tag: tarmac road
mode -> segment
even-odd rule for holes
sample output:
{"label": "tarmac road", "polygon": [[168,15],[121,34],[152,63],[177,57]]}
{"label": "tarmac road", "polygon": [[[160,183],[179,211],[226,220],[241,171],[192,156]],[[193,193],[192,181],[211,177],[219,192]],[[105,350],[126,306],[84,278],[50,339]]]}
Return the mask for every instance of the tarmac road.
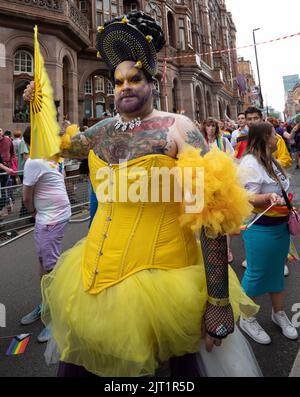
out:
{"label": "tarmac road", "polygon": [[[34,250],[33,234],[31,233],[26,236],[0,249],[0,302],[5,305],[7,318],[6,327],[0,329],[0,377],[52,377],[56,375],[57,365],[47,366],[43,356],[46,345],[38,343],[36,338],[43,326],[40,321],[28,326],[21,326],[19,322],[22,317],[33,309],[40,301],[38,266]],[[262,306],[258,318],[261,324],[270,335],[273,342],[267,346],[260,345],[247,338],[250,342],[265,377],[288,377],[300,347],[300,339],[296,341],[287,340],[270,320],[271,306],[268,296],[260,297],[258,303]],[[291,310],[294,304],[300,302],[300,294],[299,290],[300,280],[300,262],[289,266],[290,274],[286,279],[286,311],[290,319],[293,314]],[[16,356],[6,356],[5,353],[12,338],[1,339],[4,336],[20,334],[20,333],[31,332],[32,336],[24,354]],[[81,238],[86,235],[87,227],[87,222],[69,225],[64,240],[64,250],[70,247]],[[233,243],[234,262],[232,266],[241,280],[244,270],[240,265],[244,257],[243,244],[240,237],[234,237]],[[292,180],[292,190],[297,193],[300,199],[300,170]],[[300,253],[300,237],[296,243]],[[168,374],[164,372],[162,376]]]}

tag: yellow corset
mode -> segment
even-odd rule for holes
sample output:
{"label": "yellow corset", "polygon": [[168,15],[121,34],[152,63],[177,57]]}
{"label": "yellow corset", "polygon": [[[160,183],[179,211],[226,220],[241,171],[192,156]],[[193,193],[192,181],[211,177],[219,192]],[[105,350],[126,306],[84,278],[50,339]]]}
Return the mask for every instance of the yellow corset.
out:
{"label": "yellow corset", "polygon": [[[146,269],[172,269],[190,266],[196,264],[198,253],[195,236],[189,227],[181,227],[179,223],[179,217],[182,211],[182,204],[175,201],[173,195],[173,182],[170,187],[171,199],[168,203],[161,198],[164,185],[161,179],[158,188],[158,198],[155,202],[144,200],[132,203],[132,197],[126,201],[126,192],[145,193],[147,197],[151,197],[151,187],[153,192],[151,181],[153,167],[170,169],[176,166],[176,160],[165,155],[148,155],[123,163],[114,165],[108,164],[97,157],[94,152],[90,150],[89,157],[90,176],[93,187],[98,199],[98,208],[86,240],[83,258],[82,269],[84,290],[91,294],[95,294],[137,272]],[[141,181],[144,176],[144,189],[137,189],[137,180]],[[132,179],[125,177],[131,175]],[[141,176],[135,178],[136,174]],[[122,183],[126,180],[126,184]]]}

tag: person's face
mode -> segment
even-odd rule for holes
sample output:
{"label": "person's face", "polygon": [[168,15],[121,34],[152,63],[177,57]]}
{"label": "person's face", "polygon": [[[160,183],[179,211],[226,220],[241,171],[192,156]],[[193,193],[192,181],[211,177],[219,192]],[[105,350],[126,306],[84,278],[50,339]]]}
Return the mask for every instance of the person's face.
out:
{"label": "person's face", "polygon": [[246,118],[244,114],[240,114],[242,115],[239,115],[237,119],[239,127],[242,128],[246,126]]}
{"label": "person's face", "polygon": [[210,137],[215,137],[216,131],[216,126],[212,124],[211,125],[207,125],[206,128],[206,132],[209,138]]}
{"label": "person's face", "polygon": [[251,113],[247,114],[246,120],[247,124],[249,127],[254,124],[261,122],[262,122],[262,119],[258,113]]}
{"label": "person's face", "polygon": [[272,154],[273,153],[277,150],[277,145],[278,139],[274,126],[272,129],[272,133],[269,139],[269,146],[271,150]]}
{"label": "person's face", "polygon": [[4,132],[0,127],[0,140],[2,140],[4,136]]}
{"label": "person's face", "polygon": [[152,92],[153,84],[147,81],[143,72],[134,66],[136,62],[130,61],[124,61],[116,69],[114,77],[115,77],[115,101],[117,109],[121,114],[136,115],[143,113],[148,106],[151,107],[152,103]]}

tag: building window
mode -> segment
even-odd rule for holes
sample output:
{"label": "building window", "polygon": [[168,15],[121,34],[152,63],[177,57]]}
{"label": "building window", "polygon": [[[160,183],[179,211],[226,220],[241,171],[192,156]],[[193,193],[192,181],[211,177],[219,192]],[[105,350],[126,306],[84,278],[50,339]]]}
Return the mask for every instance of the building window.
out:
{"label": "building window", "polygon": [[30,122],[29,121],[29,108],[28,104],[24,101],[23,97],[23,93],[26,86],[30,83],[30,79],[19,79],[15,81],[14,86],[14,105],[13,122],[24,123]]}
{"label": "building window", "polygon": [[193,46],[192,39],[192,27],[191,20],[188,16],[187,18],[187,26],[188,40],[188,44],[191,48]]}
{"label": "building window", "polygon": [[101,118],[104,112],[113,113],[114,109],[114,88],[112,84],[108,78],[101,75],[94,75],[86,80],[84,89],[85,93],[84,106],[84,116],[86,119],[93,118]]}
{"label": "building window", "polygon": [[185,34],[185,29],[184,18],[179,18],[178,23],[179,21],[179,41],[180,49],[184,51],[186,49]]}
{"label": "building window", "polygon": [[100,118],[104,112],[105,110],[105,99],[102,95],[98,95],[96,98],[96,118]]}
{"label": "building window", "polygon": [[149,2],[147,2],[147,4],[145,7],[145,12],[151,16],[162,26],[162,13],[160,7],[155,3],[151,1]]}
{"label": "building window", "polygon": [[139,5],[137,0],[124,0],[123,5],[124,9],[124,13],[127,14],[130,12],[134,11],[138,11],[139,9]]}
{"label": "building window", "polygon": [[86,80],[84,90],[86,95],[91,94],[92,94],[92,79],[90,78]]}
{"label": "building window", "polygon": [[92,118],[93,116],[93,102],[91,98],[86,98],[84,101],[84,112],[85,118]]}
{"label": "building window", "polygon": [[94,79],[94,83],[95,91],[96,93],[101,92],[105,92],[104,77],[100,76],[95,76]]}
{"label": "building window", "polygon": [[18,74],[25,73],[31,75],[33,75],[33,58],[31,54],[27,51],[23,50],[20,50],[16,52],[14,59],[14,74]]}
{"label": "building window", "polygon": [[83,0],[79,1],[79,9],[82,11],[86,11],[87,9],[87,4],[86,0]]}
{"label": "building window", "polygon": [[114,88],[112,84],[108,79],[107,81],[107,95],[114,95]]}
{"label": "building window", "polygon": [[117,4],[112,4],[111,6],[111,10],[112,16],[114,16],[118,15],[118,8]]}
{"label": "building window", "polygon": [[173,16],[171,12],[168,12],[167,19],[168,23],[168,27],[169,43],[171,47],[176,48],[176,44],[175,27],[174,20]]}

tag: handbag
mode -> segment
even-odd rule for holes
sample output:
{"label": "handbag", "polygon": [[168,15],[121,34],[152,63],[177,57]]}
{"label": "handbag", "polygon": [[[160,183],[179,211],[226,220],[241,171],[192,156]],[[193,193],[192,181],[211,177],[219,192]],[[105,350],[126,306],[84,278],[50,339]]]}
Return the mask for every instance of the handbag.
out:
{"label": "handbag", "polygon": [[293,207],[288,197],[288,196],[282,186],[281,187],[282,193],[287,206],[289,210],[289,218],[288,225],[289,231],[292,236],[295,236],[300,235],[300,216],[297,212]]}

